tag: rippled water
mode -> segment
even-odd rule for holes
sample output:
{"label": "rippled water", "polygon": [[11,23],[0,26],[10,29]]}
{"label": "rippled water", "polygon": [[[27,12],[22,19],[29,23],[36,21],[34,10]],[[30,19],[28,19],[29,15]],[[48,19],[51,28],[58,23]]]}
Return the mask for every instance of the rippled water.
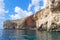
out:
{"label": "rippled water", "polygon": [[60,32],[42,32],[35,30],[0,30],[0,40],[60,40]]}

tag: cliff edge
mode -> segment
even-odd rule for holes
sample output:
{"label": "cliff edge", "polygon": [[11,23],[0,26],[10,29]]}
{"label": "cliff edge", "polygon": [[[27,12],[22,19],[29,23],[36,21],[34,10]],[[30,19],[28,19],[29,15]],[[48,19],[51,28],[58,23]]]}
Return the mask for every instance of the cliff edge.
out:
{"label": "cliff edge", "polygon": [[5,21],[3,27],[4,25],[5,30],[7,28],[8,30],[8,28],[21,29],[21,28],[24,29],[36,28],[36,29],[40,30],[53,31],[60,31],[60,1],[58,0],[48,0],[47,3],[48,1],[48,5],[43,9],[35,13],[35,14],[25,18],[17,20],[9,20]]}

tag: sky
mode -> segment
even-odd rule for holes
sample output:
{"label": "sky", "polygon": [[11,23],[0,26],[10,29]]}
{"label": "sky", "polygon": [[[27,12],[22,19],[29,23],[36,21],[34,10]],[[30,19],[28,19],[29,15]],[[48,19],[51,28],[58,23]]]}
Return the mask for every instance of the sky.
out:
{"label": "sky", "polygon": [[45,8],[46,2],[48,1],[44,0],[0,0],[0,29],[3,29],[3,22],[6,20],[14,20],[19,19],[32,15],[38,11],[44,8]]}

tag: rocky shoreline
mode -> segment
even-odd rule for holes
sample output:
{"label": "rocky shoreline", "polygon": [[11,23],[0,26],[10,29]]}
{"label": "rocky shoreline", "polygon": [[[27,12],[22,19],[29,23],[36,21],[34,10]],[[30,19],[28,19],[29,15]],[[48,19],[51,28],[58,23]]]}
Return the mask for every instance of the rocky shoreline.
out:
{"label": "rocky shoreline", "polygon": [[[40,30],[43,31],[41,30],[48,31],[60,31],[60,4],[59,0],[57,0],[57,2],[57,4],[55,4],[56,1],[53,0],[51,1],[52,0],[48,0],[47,3],[48,5],[43,9],[35,13],[35,14],[28,17],[22,19],[12,20],[8,20],[4,21],[4,26],[3,24],[4,29],[32,29],[36,28],[36,30]],[[55,2],[53,3],[51,2]],[[51,7],[51,5],[52,5],[52,6]]]}

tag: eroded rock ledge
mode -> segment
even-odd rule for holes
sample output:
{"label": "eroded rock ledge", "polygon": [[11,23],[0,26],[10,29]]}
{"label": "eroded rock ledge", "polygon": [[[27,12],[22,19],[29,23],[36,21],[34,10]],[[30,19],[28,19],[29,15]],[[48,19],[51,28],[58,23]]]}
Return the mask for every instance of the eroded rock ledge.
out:
{"label": "eroded rock ledge", "polygon": [[47,3],[48,1],[47,5],[48,4],[45,8],[35,13],[35,14],[25,18],[16,20],[7,20],[5,21],[3,27],[4,25],[4,29],[11,29],[9,28],[14,29],[29,29],[33,28],[34,29],[35,28],[39,30],[53,31],[60,31],[60,1],[58,0],[48,0]]}

